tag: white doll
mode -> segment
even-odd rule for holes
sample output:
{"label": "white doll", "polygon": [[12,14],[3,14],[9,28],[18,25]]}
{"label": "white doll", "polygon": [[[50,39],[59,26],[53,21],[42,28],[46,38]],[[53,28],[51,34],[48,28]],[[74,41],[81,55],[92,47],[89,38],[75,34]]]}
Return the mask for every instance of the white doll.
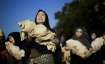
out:
{"label": "white doll", "polygon": [[56,48],[55,43],[54,39],[55,40],[56,40],[55,37],[56,36],[55,33],[54,33],[49,30],[42,24],[35,24],[33,21],[27,20],[20,22],[19,25],[21,29],[21,31],[22,33],[27,32],[30,37],[34,37],[35,38],[35,42],[40,43],[38,44],[47,46],[48,50],[52,50],[50,51],[54,52]]}

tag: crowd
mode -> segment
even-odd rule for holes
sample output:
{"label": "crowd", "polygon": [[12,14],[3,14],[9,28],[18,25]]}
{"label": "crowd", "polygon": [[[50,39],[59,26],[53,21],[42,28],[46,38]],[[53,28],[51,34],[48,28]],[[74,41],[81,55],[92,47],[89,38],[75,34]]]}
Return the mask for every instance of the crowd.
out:
{"label": "crowd", "polygon": [[[36,15],[35,20],[35,22],[34,22],[30,20],[25,20],[18,23],[20,30],[20,32],[12,32],[8,35],[6,39],[4,33],[2,29],[0,29],[0,64],[105,64],[105,57],[104,53],[105,46],[104,48],[105,42],[105,33],[99,37],[96,36],[98,35],[94,32],[93,32],[90,37],[82,28],[77,28],[74,32],[74,34],[71,39],[70,37],[67,41],[64,37],[62,33],[59,38],[58,35],[55,30],[51,29],[50,24],[49,26],[49,21],[48,16],[45,11],[41,10],[39,10]],[[62,30],[61,32],[63,33]]]}

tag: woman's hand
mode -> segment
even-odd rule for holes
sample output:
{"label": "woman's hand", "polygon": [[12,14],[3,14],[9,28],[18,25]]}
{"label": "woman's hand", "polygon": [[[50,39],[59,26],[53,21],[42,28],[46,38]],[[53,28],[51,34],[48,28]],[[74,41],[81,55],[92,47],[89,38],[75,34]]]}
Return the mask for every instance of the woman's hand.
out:
{"label": "woman's hand", "polygon": [[12,48],[10,47],[14,44],[8,41],[7,43],[6,41],[6,46],[10,48]]}

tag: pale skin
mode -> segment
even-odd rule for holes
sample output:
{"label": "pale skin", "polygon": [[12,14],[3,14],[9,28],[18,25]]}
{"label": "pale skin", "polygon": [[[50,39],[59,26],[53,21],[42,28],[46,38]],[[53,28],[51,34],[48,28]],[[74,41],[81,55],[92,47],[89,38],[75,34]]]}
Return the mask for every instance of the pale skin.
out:
{"label": "pale skin", "polygon": [[45,19],[46,17],[44,12],[39,12],[37,15],[37,19],[36,20],[38,21],[36,21],[38,24],[46,22],[45,21]]}
{"label": "pale skin", "polygon": [[96,38],[96,34],[94,33],[92,33],[91,38],[94,40]]}
{"label": "pale skin", "polygon": [[[36,19],[36,23],[39,24],[43,24],[45,21],[45,17],[46,19],[45,13],[40,11],[41,12],[38,12]],[[30,34],[34,31],[32,29],[29,34],[31,37],[34,37],[34,34]]]}
{"label": "pale skin", "polygon": [[75,35],[78,37],[81,37],[82,36],[82,32],[77,31],[76,33],[75,31]]}

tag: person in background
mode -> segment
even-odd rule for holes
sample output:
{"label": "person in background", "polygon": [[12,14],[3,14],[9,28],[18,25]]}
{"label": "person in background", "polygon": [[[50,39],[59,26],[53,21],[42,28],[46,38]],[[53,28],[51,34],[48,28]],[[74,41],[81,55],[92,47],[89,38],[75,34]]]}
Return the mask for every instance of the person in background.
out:
{"label": "person in background", "polygon": [[64,29],[62,28],[57,31],[57,36],[59,40],[60,45],[61,47],[65,45],[65,40],[64,33]]}
{"label": "person in background", "polygon": [[[93,51],[92,50],[93,54],[89,58],[87,58],[87,64],[104,64],[105,63],[105,33],[103,33],[103,35],[100,36],[100,37],[97,37],[96,33],[93,33],[93,40],[91,44]],[[96,37],[97,37],[97,38]]]}
{"label": "person in background", "polygon": [[94,31],[91,35],[91,39],[92,41],[96,39],[97,37],[96,33]]}
{"label": "person in background", "polygon": [[[86,36],[83,35],[85,35],[83,29],[79,28],[77,28],[74,33],[74,34],[71,39],[70,39],[66,41],[66,45],[63,49],[64,53],[64,59],[66,63],[67,64],[71,63],[72,64],[84,64],[85,60],[84,58],[88,58],[86,57],[90,56],[91,53],[90,52],[91,48],[91,44],[90,43],[87,39]],[[67,62],[67,60],[68,60],[68,61]],[[70,61],[70,62],[69,63],[69,61]]]}
{"label": "person in background", "polygon": [[25,52],[22,48],[21,42],[20,33],[18,32],[13,32],[9,34],[7,38],[7,40],[5,44],[6,45],[6,49],[11,57],[8,61],[8,64],[20,64],[20,63],[22,59],[25,55]]}
{"label": "person in background", "polygon": [[73,37],[72,38],[72,39],[80,41],[83,45],[85,45],[88,49],[91,48],[90,42],[88,40],[84,35],[85,35],[83,29],[79,28],[77,28],[75,32]]}
{"label": "person in background", "polygon": [[7,51],[6,52],[5,43],[5,37],[4,33],[2,29],[0,29],[0,63],[3,64],[7,64],[7,59],[8,61],[9,55]]}
{"label": "person in background", "polygon": [[[63,63],[63,58],[62,47],[65,46],[65,42],[64,33],[64,29],[62,28],[57,31],[57,36],[59,40],[59,45],[58,54],[56,54],[59,59],[58,60],[58,61],[61,60],[59,61]],[[58,47],[58,46],[57,45],[57,47]],[[61,64],[61,63],[60,62],[60,64]]]}

